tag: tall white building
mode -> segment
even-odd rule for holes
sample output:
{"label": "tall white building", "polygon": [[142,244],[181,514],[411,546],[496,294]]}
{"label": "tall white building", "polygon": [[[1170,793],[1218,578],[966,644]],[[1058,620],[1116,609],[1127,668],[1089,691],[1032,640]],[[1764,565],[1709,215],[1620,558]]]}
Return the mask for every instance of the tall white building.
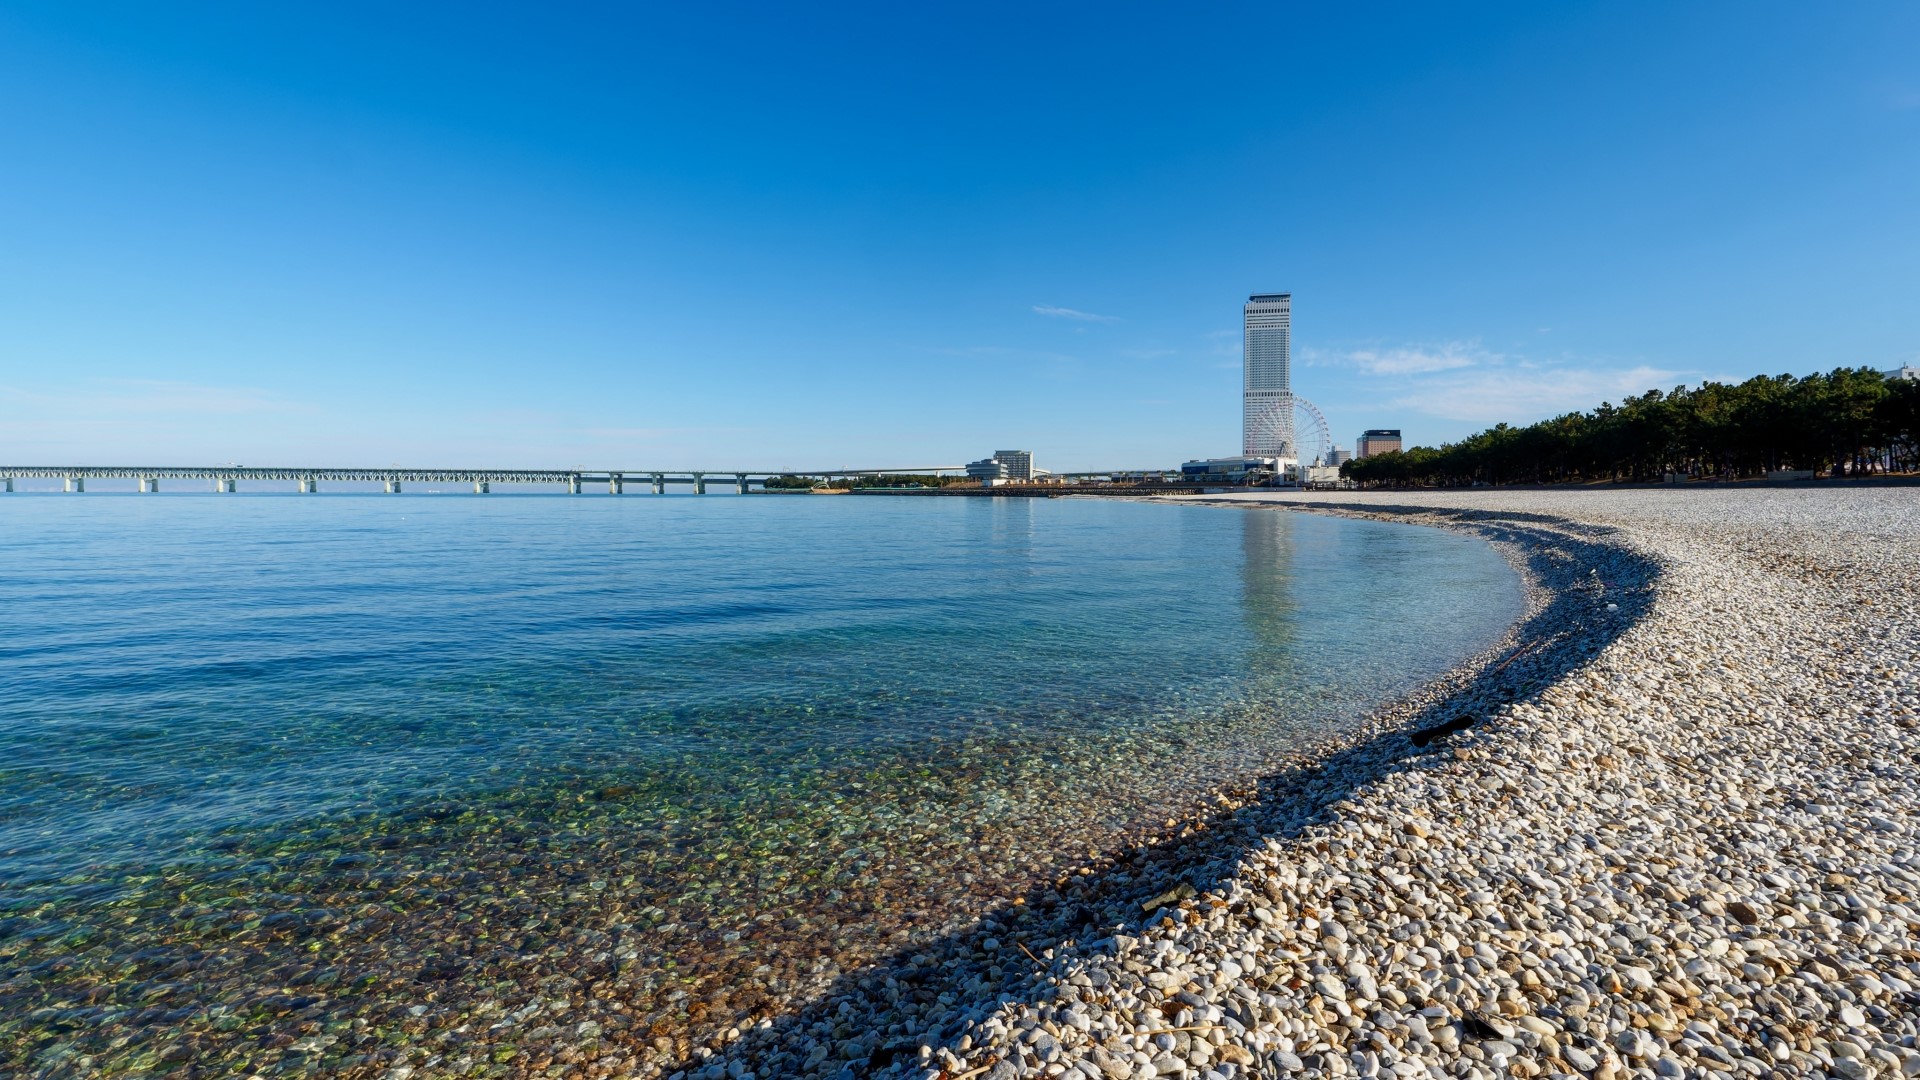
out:
{"label": "tall white building", "polygon": [[1251,294],[1244,310],[1243,455],[1295,459],[1297,455],[1290,378],[1290,293]]}

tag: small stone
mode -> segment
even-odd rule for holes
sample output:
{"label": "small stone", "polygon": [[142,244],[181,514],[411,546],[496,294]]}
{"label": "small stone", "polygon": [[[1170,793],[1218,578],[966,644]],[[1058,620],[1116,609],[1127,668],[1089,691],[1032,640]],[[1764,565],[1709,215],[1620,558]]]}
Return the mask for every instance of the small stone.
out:
{"label": "small stone", "polygon": [[1515,1034],[1515,1028],[1506,1019],[1495,1014],[1484,1012],[1472,1012],[1462,1018],[1462,1027],[1466,1035],[1477,1040],[1502,1040],[1509,1039]]}
{"label": "small stone", "polygon": [[1622,1053],[1632,1058],[1644,1060],[1653,1058],[1659,1054],[1660,1049],[1658,1043],[1644,1030],[1631,1028],[1622,1032],[1615,1038],[1614,1045]]}
{"label": "small stone", "polygon": [[1873,1073],[1871,1068],[1867,1063],[1856,1058],[1846,1057],[1835,1055],[1833,1059],[1833,1071],[1837,1074],[1850,1080],[1871,1080]]}
{"label": "small stone", "polygon": [[1519,1027],[1539,1036],[1546,1037],[1554,1035],[1557,1030],[1551,1023],[1529,1014],[1524,1014],[1514,1018],[1514,1024]]}
{"label": "small stone", "polygon": [[1142,910],[1150,912],[1160,908],[1170,906],[1182,900],[1189,899],[1197,894],[1192,884],[1181,882],[1165,892],[1141,903]]}

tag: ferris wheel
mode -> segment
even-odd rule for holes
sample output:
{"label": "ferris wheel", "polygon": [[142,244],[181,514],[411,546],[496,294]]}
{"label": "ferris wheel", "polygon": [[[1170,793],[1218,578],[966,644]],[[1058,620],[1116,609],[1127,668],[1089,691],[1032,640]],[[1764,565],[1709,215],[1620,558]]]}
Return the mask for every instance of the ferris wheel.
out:
{"label": "ferris wheel", "polygon": [[1329,426],[1321,411],[1307,399],[1284,391],[1268,398],[1247,416],[1247,453],[1272,453],[1259,448],[1281,446],[1280,456],[1293,457],[1303,464],[1324,463],[1330,460],[1333,444]]}
{"label": "ferris wheel", "polygon": [[1329,426],[1324,416],[1316,406],[1303,397],[1291,395],[1296,415],[1295,431],[1301,436],[1297,444],[1299,460],[1304,464],[1318,463],[1322,465],[1331,461],[1333,444]]}

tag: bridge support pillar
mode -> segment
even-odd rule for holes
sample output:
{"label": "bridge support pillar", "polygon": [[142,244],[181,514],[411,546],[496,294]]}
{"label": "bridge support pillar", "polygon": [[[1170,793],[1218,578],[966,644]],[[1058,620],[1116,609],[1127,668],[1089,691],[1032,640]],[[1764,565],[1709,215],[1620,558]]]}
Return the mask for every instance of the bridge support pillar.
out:
{"label": "bridge support pillar", "polygon": [[297,485],[298,493],[307,494],[317,493],[317,478],[309,477],[298,478]]}
{"label": "bridge support pillar", "polygon": [[138,481],[138,486],[137,490],[141,493],[153,493],[158,491],[158,485],[157,478],[149,477],[141,477]]}
{"label": "bridge support pillar", "polygon": [[385,489],[386,493],[395,494],[402,492],[402,482],[398,479],[389,479],[385,481]]}
{"label": "bridge support pillar", "polygon": [[623,494],[624,478],[617,473],[609,477],[609,493],[613,495],[619,495]]}
{"label": "bridge support pillar", "polygon": [[474,494],[488,494],[490,490],[490,485],[488,481],[480,480],[475,480],[473,486]]}
{"label": "bridge support pillar", "polygon": [[736,474],[736,490],[737,494],[743,495],[748,493],[748,479],[746,475],[742,474]]}
{"label": "bridge support pillar", "polygon": [[706,479],[704,474],[698,473],[693,474],[695,494],[704,495],[706,492]]}
{"label": "bridge support pillar", "polygon": [[70,476],[65,479],[65,491],[70,492],[84,492],[84,478],[75,476]]}
{"label": "bridge support pillar", "polygon": [[651,479],[652,493],[656,495],[663,495],[665,492],[665,481],[662,474],[656,473],[651,475]]}
{"label": "bridge support pillar", "polygon": [[236,489],[236,483],[234,479],[230,478],[217,478],[215,482],[217,493],[234,493]]}
{"label": "bridge support pillar", "polygon": [[14,489],[14,481],[12,477],[8,477],[4,479],[4,491],[7,493],[13,493]]}
{"label": "bridge support pillar", "polygon": [[580,477],[576,475],[572,475],[567,478],[567,483],[568,493],[575,495],[579,494],[581,490],[581,482]]}

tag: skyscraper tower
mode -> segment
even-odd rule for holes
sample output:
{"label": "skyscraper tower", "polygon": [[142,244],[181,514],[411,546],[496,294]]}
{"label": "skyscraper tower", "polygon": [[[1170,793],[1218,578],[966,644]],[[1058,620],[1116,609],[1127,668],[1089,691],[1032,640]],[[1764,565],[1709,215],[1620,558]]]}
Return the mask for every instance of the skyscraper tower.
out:
{"label": "skyscraper tower", "polygon": [[1297,458],[1290,376],[1290,293],[1252,294],[1244,308],[1243,454],[1251,456]]}

